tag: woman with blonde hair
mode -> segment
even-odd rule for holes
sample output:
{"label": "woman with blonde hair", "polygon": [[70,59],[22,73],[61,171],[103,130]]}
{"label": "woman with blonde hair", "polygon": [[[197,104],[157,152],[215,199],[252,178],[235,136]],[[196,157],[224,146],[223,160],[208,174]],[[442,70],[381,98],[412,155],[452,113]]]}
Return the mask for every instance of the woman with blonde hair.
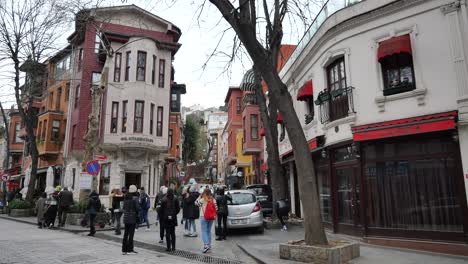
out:
{"label": "woman with blonde hair", "polygon": [[196,202],[200,209],[200,218],[202,233],[202,240],[204,244],[203,253],[208,252],[211,248],[211,232],[214,220],[216,219],[216,213],[217,211],[215,199],[214,199],[210,189],[206,188]]}

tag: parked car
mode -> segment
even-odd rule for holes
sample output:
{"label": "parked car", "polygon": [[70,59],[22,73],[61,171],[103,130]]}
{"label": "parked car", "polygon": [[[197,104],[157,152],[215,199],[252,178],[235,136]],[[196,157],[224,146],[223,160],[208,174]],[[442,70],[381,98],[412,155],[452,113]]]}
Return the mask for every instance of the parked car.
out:
{"label": "parked car", "polygon": [[262,211],[264,215],[264,216],[272,214],[273,208],[272,194],[272,190],[270,186],[266,184],[252,184],[254,185],[249,185],[245,187],[247,190],[251,190],[255,192],[256,196],[262,207]]}
{"label": "parked car", "polygon": [[228,202],[228,212],[227,225],[228,229],[256,228],[259,233],[263,233],[264,230],[263,225],[263,216],[261,204],[257,200],[256,194],[250,190],[232,190],[227,192],[227,195],[231,195],[232,201]]}

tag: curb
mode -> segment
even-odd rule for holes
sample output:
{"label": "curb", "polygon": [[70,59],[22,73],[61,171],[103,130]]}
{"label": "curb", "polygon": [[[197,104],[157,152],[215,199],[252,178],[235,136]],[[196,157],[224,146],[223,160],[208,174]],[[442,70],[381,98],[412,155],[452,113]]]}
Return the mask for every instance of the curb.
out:
{"label": "curb", "polygon": [[260,264],[267,264],[269,263],[262,260],[262,259],[256,256],[250,252],[242,246],[237,243],[235,244],[246,254],[250,257],[255,260],[255,262],[259,263]]}

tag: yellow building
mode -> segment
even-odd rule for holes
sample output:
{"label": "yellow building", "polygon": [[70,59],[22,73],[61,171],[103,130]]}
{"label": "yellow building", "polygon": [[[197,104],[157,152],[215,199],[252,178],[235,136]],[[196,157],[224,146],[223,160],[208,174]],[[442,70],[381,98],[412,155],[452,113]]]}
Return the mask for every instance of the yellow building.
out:
{"label": "yellow building", "polygon": [[254,169],[252,163],[252,156],[250,155],[243,155],[242,147],[243,143],[243,133],[242,129],[238,129],[236,135],[236,154],[237,160],[236,165],[238,169],[238,171],[242,171],[243,172],[244,180],[244,184],[246,185],[253,184],[254,174]]}

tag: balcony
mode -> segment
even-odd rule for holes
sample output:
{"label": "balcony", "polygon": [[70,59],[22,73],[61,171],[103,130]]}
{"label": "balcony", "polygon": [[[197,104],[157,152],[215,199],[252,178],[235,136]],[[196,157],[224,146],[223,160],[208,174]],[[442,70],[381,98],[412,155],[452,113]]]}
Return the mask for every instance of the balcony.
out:
{"label": "balcony", "polygon": [[320,111],[320,119],[322,124],[330,122],[347,117],[350,114],[355,113],[354,109],[353,94],[352,92],[354,88],[350,86],[343,89],[339,89],[331,91],[327,90],[321,91],[315,103],[317,105],[319,105]]}

